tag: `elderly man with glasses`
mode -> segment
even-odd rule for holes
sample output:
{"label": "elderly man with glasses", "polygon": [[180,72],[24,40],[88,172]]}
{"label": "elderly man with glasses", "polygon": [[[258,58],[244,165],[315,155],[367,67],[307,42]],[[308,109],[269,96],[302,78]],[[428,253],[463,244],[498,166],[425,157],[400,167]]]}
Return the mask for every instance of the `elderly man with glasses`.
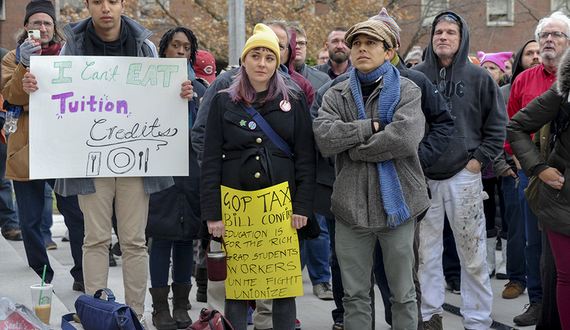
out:
{"label": "elderly man with glasses", "polygon": [[423,220],[419,223],[420,231],[419,266],[418,275],[422,290],[421,311],[425,329],[443,329],[442,321],[443,305],[445,298],[445,281],[442,268],[442,252],[444,219],[446,214],[454,235],[461,266],[461,285],[463,326],[467,329],[488,329],[492,322],[491,315],[493,297],[486,262],[486,232],[481,175],[481,169],[487,166],[500,152],[506,137],[507,116],[503,97],[498,86],[485,70],[469,61],[469,32],[466,22],[458,15],[452,12],[443,12],[436,16],[432,25],[430,42],[427,48],[425,61],[411,68],[424,73],[434,84],[445,100],[451,113],[455,118],[455,131],[450,143],[437,162],[424,170],[428,183],[431,199],[431,206]]}

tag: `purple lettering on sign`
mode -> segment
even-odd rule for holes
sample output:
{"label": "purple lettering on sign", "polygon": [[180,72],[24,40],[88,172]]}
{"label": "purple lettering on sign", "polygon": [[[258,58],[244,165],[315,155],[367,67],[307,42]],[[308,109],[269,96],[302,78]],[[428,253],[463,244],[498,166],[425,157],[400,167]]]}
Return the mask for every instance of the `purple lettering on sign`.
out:
{"label": "purple lettering on sign", "polygon": [[109,101],[108,95],[104,95],[97,101],[96,95],[88,95],[75,98],[75,94],[72,92],[67,92],[53,95],[52,94],[51,99],[60,101],[60,109],[58,115],[59,118],[66,113],[72,113],[85,112],[87,104],[89,112],[103,112],[103,108],[107,112],[113,112],[116,110],[116,114],[125,114],[130,117],[127,100]]}

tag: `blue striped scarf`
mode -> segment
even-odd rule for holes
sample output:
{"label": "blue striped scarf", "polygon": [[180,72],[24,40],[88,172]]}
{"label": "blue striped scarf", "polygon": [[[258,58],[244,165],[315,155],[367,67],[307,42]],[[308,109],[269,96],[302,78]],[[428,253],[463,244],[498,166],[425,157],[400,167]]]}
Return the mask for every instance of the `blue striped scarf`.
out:
{"label": "blue striped scarf", "polygon": [[[361,85],[373,82],[383,76],[383,87],[379,94],[378,108],[379,118],[383,123],[388,124],[392,122],[392,118],[396,107],[400,100],[400,88],[401,84],[399,71],[386,60],[379,68],[367,74],[363,74],[353,67],[350,76],[350,85],[353,97],[358,110],[358,120],[367,119],[364,106]],[[392,160],[388,160],[377,163],[379,175],[380,187],[382,199],[387,216],[387,225],[390,227],[395,227],[403,222],[410,217],[409,210],[405,202],[399,179]]]}

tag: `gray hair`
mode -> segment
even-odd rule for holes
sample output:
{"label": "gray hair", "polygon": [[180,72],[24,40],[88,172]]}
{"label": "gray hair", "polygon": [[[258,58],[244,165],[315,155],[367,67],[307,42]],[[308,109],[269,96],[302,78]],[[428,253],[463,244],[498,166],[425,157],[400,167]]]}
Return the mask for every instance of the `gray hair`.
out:
{"label": "gray hair", "polygon": [[558,20],[561,21],[567,25],[566,31],[564,31],[567,37],[570,37],[570,18],[558,10],[557,12],[552,13],[551,15],[541,19],[539,22],[535,31],[535,37],[538,42],[540,39],[538,35],[541,32],[545,25],[546,25],[554,20]]}
{"label": "gray hair", "polygon": [[415,60],[422,61],[422,50],[420,49],[414,49],[408,53],[404,61],[405,62],[412,60]]}
{"label": "gray hair", "polygon": [[288,48],[291,37],[291,36],[289,32],[288,24],[285,20],[281,19],[280,20],[276,19],[271,19],[263,21],[263,25],[264,24],[270,27],[274,26],[278,27],[285,31],[287,36],[287,43],[286,45]]}
{"label": "gray hair", "polygon": [[296,32],[296,36],[303,36],[306,40],[306,33],[304,29],[298,26],[292,26],[291,29],[292,29]]}

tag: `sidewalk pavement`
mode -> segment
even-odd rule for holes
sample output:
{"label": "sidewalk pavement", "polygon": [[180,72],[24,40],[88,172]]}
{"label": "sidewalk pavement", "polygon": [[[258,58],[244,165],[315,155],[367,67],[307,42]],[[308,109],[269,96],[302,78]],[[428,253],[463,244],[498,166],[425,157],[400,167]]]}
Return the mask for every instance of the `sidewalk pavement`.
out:
{"label": "sidewalk pavement", "polygon": [[[61,329],[61,316],[74,310],[74,302],[81,293],[72,290],[73,279],[69,272],[73,264],[70,252],[69,243],[60,241],[66,230],[62,215],[54,214],[54,223],[52,229],[52,237],[59,247],[55,250],[49,250],[50,262],[55,272],[53,283],[55,292],[53,302],[50,325],[56,329]],[[29,285],[40,283],[40,279],[27,264],[23,243],[19,241],[7,241],[0,236],[0,297],[6,296],[16,302],[32,306]],[[303,288],[305,295],[296,299],[297,309],[297,316],[301,323],[303,330],[330,330],[332,326],[331,312],[334,307],[334,302],[319,300],[312,292],[312,286],[305,268],[303,272]],[[494,297],[492,319],[511,327],[515,326],[512,319],[523,312],[524,305],[528,303],[528,296],[526,292],[514,300],[505,300],[501,298],[501,294],[507,281],[491,278]],[[119,302],[124,301],[124,288],[122,278],[122,260],[117,258],[117,267],[110,267],[108,287],[112,289]],[[384,310],[379,291],[376,286],[375,291],[376,330],[387,330],[392,328],[384,321]],[[444,329],[463,329],[460,317],[446,311],[443,315]],[[196,320],[201,309],[206,307],[205,303],[196,302],[196,287],[193,279],[194,285],[189,296],[192,308],[189,312],[192,319]],[[147,289],[144,313],[149,330],[156,330],[152,323],[152,299]],[[446,291],[446,303],[456,306],[462,307],[461,296]],[[497,260],[501,260],[501,252],[497,251]],[[252,330],[254,325],[250,325],[247,330]],[[520,329],[531,329],[531,327],[520,327]],[[114,243],[117,238],[113,235]],[[150,287],[150,279],[147,286]]]}

